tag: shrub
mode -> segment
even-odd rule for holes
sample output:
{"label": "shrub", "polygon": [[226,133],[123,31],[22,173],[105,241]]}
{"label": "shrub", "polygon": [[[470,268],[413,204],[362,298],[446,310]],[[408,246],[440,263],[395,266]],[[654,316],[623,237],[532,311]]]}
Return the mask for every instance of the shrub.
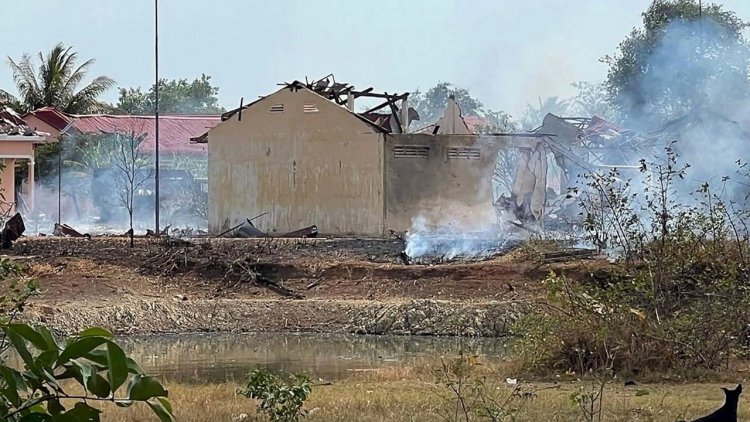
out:
{"label": "shrub", "polygon": [[[101,412],[90,404],[99,401],[115,402],[118,406],[127,407],[136,402],[145,402],[162,422],[173,420],[171,407],[167,397],[167,392],[156,379],[145,374],[134,360],[127,357],[122,349],[113,341],[110,333],[100,328],[88,329],[62,343],[57,341],[46,328],[34,328],[25,324],[7,324],[0,326],[8,342],[4,346],[12,349],[23,361],[25,370],[21,371],[0,363],[0,421],[64,421],[79,420],[98,421]],[[65,382],[75,382],[82,388],[83,393],[70,393],[70,386]]]}
{"label": "shrub", "polygon": [[[101,411],[91,405],[101,401],[112,402],[125,408],[136,402],[146,403],[161,421],[172,421],[173,417],[170,403],[167,399],[167,392],[156,379],[145,374],[135,361],[127,356],[106,330],[99,328],[91,328],[63,341],[56,339],[47,328],[15,323],[26,302],[36,291],[36,282],[26,277],[27,268],[7,259],[0,259],[0,342],[0,421],[99,421]],[[23,370],[6,364],[5,357],[11,353],[18,356],[23,363]],[[79,393],[70,383],[78,385],[83,392]]]}
{"label": "shrub", "polygon": [[260,368],[253,371],[247,380],[245,388],[238,390],[239,395],[258,400],[258,410],[269,418],[273,422],[292,422],[297,421],[307,413],[303,408],[304,403],[312,392],[312,386],[308,377],[301,374],[295,374],[284,380],[265,369]]}
{"label": "shrub", "polygon": [[676,369],[714,369],[727,365],[732,357],[747,354],[750,298],[747,215],[737,204],[724,198],[725,187],[715,188],[706,182],[687,195],[684,185],[689,165],[680,165],[670,145],[663,163],[641,163],[641,179],[639,183],[624,181],[616,170],[603,174],[588,174],[585,192],[579,191],[588,239],[597,246],[618,252],[619,264],[593,273],[592,282],[573,282],[562,275],[550,274],[544,282],[548,292],[547,309],[519,322],[515,329],[524,337],[518,342],[528,367],[570,369],[585,373],[611,367],[615,373],[644,370],[665,371]]}
{"label": "shrub", "polygon": [[442,399],[445,407],[438,412],[443,419],[449,421],[467,421],[482,420],[495,421],[514,420],[517,414],[528,399],[532,398],[536,395],[534,391],[522,391],[521,386],[514,381],[508,388],[501,388],[500,384],[506,384],[506,380],[493,380],[477,370],[482,366],[476,355],[466,355],[462,351],[457,357],[447,361],[441,359],[441,366],[436,370],[437,376],[436,384],[441,387],[434,392]]}

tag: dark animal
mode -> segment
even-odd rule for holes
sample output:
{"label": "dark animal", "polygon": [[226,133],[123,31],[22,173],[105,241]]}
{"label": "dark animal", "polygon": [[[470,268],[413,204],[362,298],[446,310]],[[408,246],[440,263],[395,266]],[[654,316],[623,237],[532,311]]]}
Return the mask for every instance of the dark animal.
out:
{"label": "dark animal", "polygon": [[742,386],[740,383],[733,391],[725,388],[722,388],[725,394],[725,402],[721,408],[706,416],[694,420],[693,422],[737,422],[737,413],[739,398],[742,391]]}

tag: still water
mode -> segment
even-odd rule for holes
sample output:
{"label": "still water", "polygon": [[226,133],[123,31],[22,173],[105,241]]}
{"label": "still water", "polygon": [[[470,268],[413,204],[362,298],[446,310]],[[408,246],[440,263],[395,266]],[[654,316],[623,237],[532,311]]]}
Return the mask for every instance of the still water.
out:
{"label": "still water", "polygon": [[251,334],[212,334],[168,335],[119,338],[118,342],[147,372],[160,375],[163,380],[197,383],[241,382],[248,372],[260,366],[282,372],[304,372],[315,379],[320,378],[331,380],[340,378],[353,371],[372,369],[407,363],[414,359],[434,359],[437,364],[441,356],[451,357],[461,352],[483,355],[486,360],[501,360],[504,353],[502,339],[486,339],[386,336],[268,333]]}

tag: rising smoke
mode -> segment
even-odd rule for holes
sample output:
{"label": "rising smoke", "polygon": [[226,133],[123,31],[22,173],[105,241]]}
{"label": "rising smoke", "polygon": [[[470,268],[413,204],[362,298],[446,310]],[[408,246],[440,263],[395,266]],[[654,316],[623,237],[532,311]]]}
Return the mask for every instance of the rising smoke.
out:
{"label": "rising smoke", "polygon": [[[618,109],[611,114],[620,116],[625,127],[636,130],[659,141],[654,149],[645,153],[642,158],[648,161],[665,161],[665,146],[676,140],[674,147],[680,162],[690,164],[685,180],[679,180],[674,192],[683,201],[689,201],[695,189],[705,181],[714,185],[724,182],[724,176],[730,177],[729,182],[724,188],[731,199],[745,202],[749,191],[746,183],[730,179],[737,174],[737,161],[750,156],[750,83],[748,79],[748,49],[743,40],[736,39],[731,32],[710,19],[705,19],[701,22],[680,20],[673,22],[662,31],[656,44],[650,49],[644,66],[647,70],[618,96]],[[496,251],[480,238],[506,239],[512,232],[498,223],[497,215],[478,220],[467,226],[454,224],[454,215],[444,214],[430,219],[421,215],[414,219],[407,241],[406,253],[410,256],[442,255],[448,258],[460,257],[483,258]],[[648,187],[641,175],[627,174],[637,180],[629,187],[634,191]],[[581,185],[575,178],[576,174],[569,174],[571,182]],[[474,236],[469,233],[480,233],[484,236]],[[638,192],[647,198],[648,193]],[[444,240],[452,237],[453,241]]]}
{"label": "rising smoke", "polygon": [[[469,172],[476,184],[477,189],[474,195],[465,195],[466,203],[457,203],[454,199],[444,200],[434,199],[428,204],[422,204],[423,212],[413,218],[411,226],[405,237],[406,243],[405,253],[412,259],[430,258],[479,260],[487,258],[507,249],[511,242],[519,238],[512,236],[507,226],[502,224],[498,216],[498,211],[493,204],[497,191],[502,191],[499,181],[494,179],[496,162],[470,162],[471,167]],[[492,137],[482,136],[474,144],[486,153],[491,152],[500,157],[498,145]]]}
{"label": "rising smoke", "polygon": [[[47,161],[47,168],[36,183],[34,212],[25,216],[31,233],[51,233],[54,225],[58,221],[73,227],[82,233],[97,234],[120,234],[126,232],[130,226],[128,206],[132,206],[133,228],[138,234],[154,227],[154,165],[151,153],[141,151],[129,152],[128,139],[137,133],[145,133],[146,128],[141,127],[136,131],[125,131],[119,134],[85,135],[76,134],[66,135],[60,143],[59,162],[55,152]],[[205,229],[207,223],[206,208],[207,196],[200,182],[194,179],[190,170],[175,170],[162,167],[160,184],[161,190],[161,227],[169,225],[173,228]],[[133,192],[132,199],[126,195],[131,188]],[[140,140],[134,145],[139,146],[142,135],[136,135]]]}

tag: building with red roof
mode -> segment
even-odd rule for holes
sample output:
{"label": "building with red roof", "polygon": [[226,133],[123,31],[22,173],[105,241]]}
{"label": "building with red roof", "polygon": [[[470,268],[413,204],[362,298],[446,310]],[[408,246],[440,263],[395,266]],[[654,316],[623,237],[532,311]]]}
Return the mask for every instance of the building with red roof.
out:
{"label": "building with red roof", "polygon": [[[2,165],[0,172],[0,213],[6,217],[17,210],[26,211],[32,210],[34,206],[34,145],[46,142],[48,138],[47,133],[37,131],[33,127],[29,127],[21,117],[9,108],[0,108],[0,161]],[[26,181],[19,180],[16,184],[16,175],[17,165],[24,161],[27,163]],[[19,207],[19,202],[25,206]],[[15,195],[22,192],[24,195]]]}
{"label": "building with red roof", "polygon": [[[116,115],[102,114],[76,115],[64,113],[53,107],[44,107],[28,113],[22,117],[29,127],[49,133],[52,141],[59,140],[61,133],[93,135],[110,134],[124,134],[133,133],[143,135],[145,138],[139,146],[140,152],[154,154],[156,141],[155,117],[148,115]],[[206,178],[207,146],[190,140],[199,137],[221,122],[221,115],[160,115],[159,120],[159,138],[160,168],[173,168],[178,160],[186,160],[194,163],[189,165],[196,178]]]}
{"label": "building with red roof", "polygon": [[[155,149],[155,116],[131,115],[109,115],[105,114],[75,115],[64,113],[53,107],[44,107],[28,113],[22,117],[26,124],[39,130],[50,133],[52,139],[58,139],[61,132],[67,128],[67,133],[77,133],[90,135],[140,132],[146,136],[140,147],[143,152],[153,153]],[[159,138],[160,153],[204,157],[208,154],[205,145],[190,142],[191,138],[199,137],[221,121],[220,115],[162,115],[159,119]]]}

